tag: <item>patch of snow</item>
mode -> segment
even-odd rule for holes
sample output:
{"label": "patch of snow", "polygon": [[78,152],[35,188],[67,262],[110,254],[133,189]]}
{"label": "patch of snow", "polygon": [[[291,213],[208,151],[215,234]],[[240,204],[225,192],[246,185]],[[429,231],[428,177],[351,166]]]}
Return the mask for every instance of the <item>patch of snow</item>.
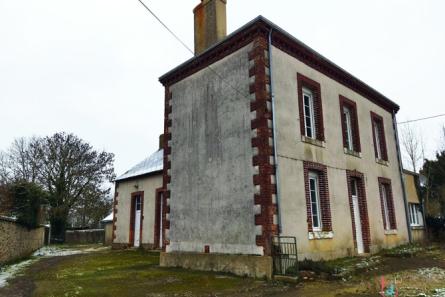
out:
{"label": "patch of snow", "polygon": [[7,266],[0,270],[0,288],[6,286],[8,280],[12,278],[19,273],[25,268],[37,260],[31,259],[29,260],[23,261],[16,264],[11,265]]}
{"label": "patch of snow", "polygon": [[61,256],[65,256],[79,254],[80,254],[85,252],[81,250],[67,249],[61,249],[57,247],[45,246],[34,252],[32,256],[37,257],[48,257]]}

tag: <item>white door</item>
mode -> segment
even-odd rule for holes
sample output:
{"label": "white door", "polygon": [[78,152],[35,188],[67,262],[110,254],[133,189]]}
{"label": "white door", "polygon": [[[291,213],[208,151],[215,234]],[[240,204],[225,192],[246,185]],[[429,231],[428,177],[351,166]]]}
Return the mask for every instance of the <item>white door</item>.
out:
{"label": "white door", "polygon": [[353,179],[351,181],[351,186],[352,198],[353,208],[355,227],[357,250],[359,254],[364,253],[364,246],[362,232],[362,225],[360,215],[359,200],[358,195],[357,180]]}
{"label": "white door", "polygon": [[135,199],[135,219],[134,238],[134,247],[139,247],[140,245],[140,239],[141,219],[141,198],[140,196],[136,196]]}

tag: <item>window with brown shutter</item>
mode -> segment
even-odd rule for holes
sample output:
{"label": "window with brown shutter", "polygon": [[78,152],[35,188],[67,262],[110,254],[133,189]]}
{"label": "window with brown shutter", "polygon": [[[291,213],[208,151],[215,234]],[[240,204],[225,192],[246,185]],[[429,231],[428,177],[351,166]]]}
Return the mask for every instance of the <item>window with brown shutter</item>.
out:
{"label": "window with brown shutter", "polygon": [[297,72],[298,95],[299,107],[300,127],[301,135],[314,140],[325,141],[324,134],[323,116],[320,85],[319,83]]}
{"label": "window with brown shutter", "polygon": [[374,144],[375,158],[379,160],[389,161],[388,160],[387,149],[384,129],[384,125],[383,118],[375,113],[371,111],[372,132]]}
{"label": "window with brown shutter", "polygon": [[361,152],[360,138],[359,133],[359,128],[357,112],[357,107],[355,102],[341,95],[339,96],[340,106],[340,110],[342,125],[343,147],[349,151],[356,152]]}

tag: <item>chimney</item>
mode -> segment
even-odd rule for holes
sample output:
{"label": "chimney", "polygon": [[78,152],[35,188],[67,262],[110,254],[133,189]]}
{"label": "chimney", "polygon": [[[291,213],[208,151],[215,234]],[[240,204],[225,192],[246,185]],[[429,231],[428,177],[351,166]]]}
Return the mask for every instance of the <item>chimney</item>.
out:
{"label": "chimney", "polygon": [[225,38],[227,33],[226,18],[226,0],[201,0],[201,3],[193,10],[194,14],[195,51],[195,55],[198,55],[213,45]]}

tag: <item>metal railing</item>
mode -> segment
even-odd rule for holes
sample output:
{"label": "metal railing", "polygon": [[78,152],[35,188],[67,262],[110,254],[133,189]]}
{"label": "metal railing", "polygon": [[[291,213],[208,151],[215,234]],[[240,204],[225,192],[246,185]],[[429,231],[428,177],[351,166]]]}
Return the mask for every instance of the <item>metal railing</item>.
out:
{"label": "metal railing", "polygon": [[272,238],[272,249],[273,265],[273,269],[274,275],[296,276],[298,273],[298,263],[297,250],[296,237],[284,236],[277,236]]}

